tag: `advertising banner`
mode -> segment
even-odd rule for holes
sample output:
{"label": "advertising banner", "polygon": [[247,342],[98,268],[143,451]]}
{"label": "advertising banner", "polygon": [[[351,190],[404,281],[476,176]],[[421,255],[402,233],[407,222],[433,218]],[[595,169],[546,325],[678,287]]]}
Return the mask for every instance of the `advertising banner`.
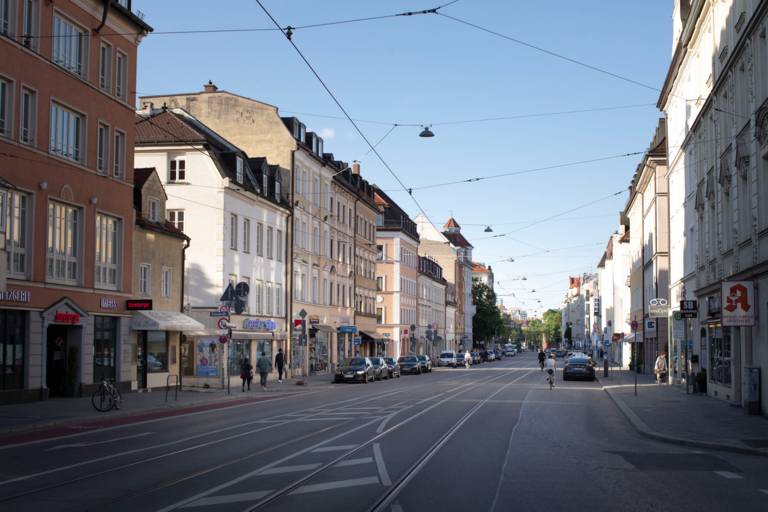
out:
{"label": "advertising banner", "polygon": [[217,377],[219,372],[219,350],[216,338],[199,338],[196,344],[196,376],[201,377]]}
{"label": "advertising banner", "polygon": [[754,283],[751,281],[724,281],[722,284],[722,326],[753,326],[755,319],[755,304]]}

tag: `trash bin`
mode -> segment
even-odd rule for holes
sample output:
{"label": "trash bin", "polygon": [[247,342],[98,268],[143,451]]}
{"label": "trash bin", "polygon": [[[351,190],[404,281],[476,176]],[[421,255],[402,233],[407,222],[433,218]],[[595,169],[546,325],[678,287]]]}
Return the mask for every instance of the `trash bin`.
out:
{"label": "trash bin", "polygon": [[758,367],[744,367],[744,373],[743,386],[744,406],[748,414],[753,415],[759,415],[761,412],[761,395],[760,391],[761,387],[761,369]]}

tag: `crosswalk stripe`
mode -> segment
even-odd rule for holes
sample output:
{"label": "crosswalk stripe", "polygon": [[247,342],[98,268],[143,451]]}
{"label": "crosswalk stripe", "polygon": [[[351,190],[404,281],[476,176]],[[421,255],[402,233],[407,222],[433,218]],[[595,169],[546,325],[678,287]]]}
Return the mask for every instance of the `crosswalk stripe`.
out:
{"label": "crosswalk stripe", "polygon": [[271,489],[266,491],[258,491],[234,494],[215,496],[203,498],[183,506],[182,508],[187,508],[208,506],[241,502],[248,501],[256,501],[271,493]]}
{"label": "crosswalk stripe", "polygon": [[310,464],[287,466],[282,466],[266,469],[258,475],[271,475],[288,473],[314,470],[322,464],[320,463],[314,463]]}
{"label": "crosswalk stripe", "polygon": [[290,494],[303,494],[352,487],[379,483],[379,477],[364,477],[360,478],[352,479],[315,484],[305,485],[298,488]]}
{"label": "crosswalk stripe", "polygon": [[311,451],[314,453],[318,453],[334,451],[350,450],[356,448],[358,445],[338,445],[336,446],[321,446]]}

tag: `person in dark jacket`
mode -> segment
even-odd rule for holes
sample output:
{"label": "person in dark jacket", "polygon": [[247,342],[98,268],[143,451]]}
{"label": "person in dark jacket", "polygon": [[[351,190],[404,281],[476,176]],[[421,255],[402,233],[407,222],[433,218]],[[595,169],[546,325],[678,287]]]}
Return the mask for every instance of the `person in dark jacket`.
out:
{"label": "person in dark jacket", "polygon": [[242,391],[244,392],[246,388],[246,383],[249,391],[250,389],[251,382],[253,378],[253,368],[249,361],[247,357],[242,360],[240,367],[240,375],[242,382]]}
{"label": "person in dark jacket", "polygon": [[283,353],[282,348],[280,348],[275,358],[275,366],[278,372],[278,383],[282,383],[285,362]]}
{"label": "person in dark jacket", "polygon": [[265,351],[262,351],[260,357],[258,358],[256,366],[260,374],[260,381],[262,390],[266,390],[267,378],[271,365],[270,359],[266,357]]}

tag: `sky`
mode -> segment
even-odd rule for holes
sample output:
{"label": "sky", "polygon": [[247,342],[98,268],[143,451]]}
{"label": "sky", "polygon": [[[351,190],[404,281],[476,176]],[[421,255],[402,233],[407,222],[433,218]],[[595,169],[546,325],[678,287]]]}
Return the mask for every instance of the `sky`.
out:
{"label": "sky", "polygon": [[[474,247],[474,260],[493,266],[498,297],[509,307],[524,307],[532,314],[561,306],[569,276],[595,270],[610,235],[618,228],[618,216],[627,201],[627,189],[641,155],[607,158],[647,150],[660,114],[655,106],[671,57],[671,0],[620,1],[590,0],[578,1],[460,0],[440,12],[649,86],[633,84],[438,15],[406,16],[295,30],[292,39],[351,116],[372,144],[391,131],[376,149],[408,189],[413,187],[413,199],[397,182],[356,131],[336,105],[283,35],[276,31],[150,35],[140,44],[137,95],[194,92],[211,79],[219,88],[278,106],[282,115],[295,115],[325,139],[325,151],[344,161],[360,160],[364,177],[385,190],[414,218],[420,211],[414,199],[438,227],[453,215]],[[275,27],[255,0],[134,0],[133,6],[156,31],[270,28]],[[377,16],[433,8],[449,0],[261,0],[282,27]],[[418,187],[599,159],[603,160],[442,187]],[[420,127],[397,124],[431,125],[435,138],[419,138]],[[452,124],[457,121],[531,115],[512,119]],[[595,109],[603,110],[563,114],[552,113]]]}

